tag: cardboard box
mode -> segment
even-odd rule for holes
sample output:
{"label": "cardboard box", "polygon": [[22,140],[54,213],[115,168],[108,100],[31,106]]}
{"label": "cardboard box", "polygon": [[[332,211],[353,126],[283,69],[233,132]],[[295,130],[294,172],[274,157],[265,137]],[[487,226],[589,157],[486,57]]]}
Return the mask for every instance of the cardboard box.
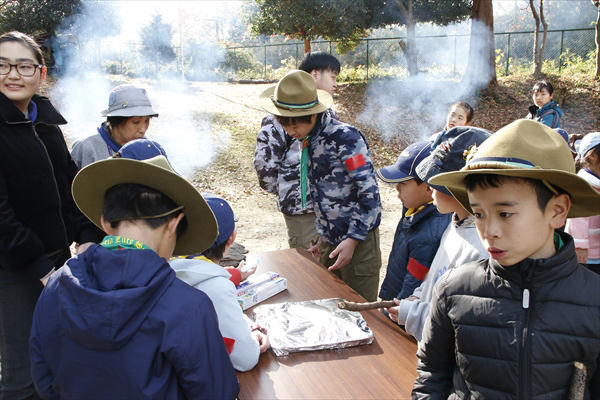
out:
{"label": "cardboard box", "polygon": [[244,285],[245,282],[237,288],[238,294],[238,302],[242,310],[246,310],[259,303],[279,293],[287,288],[287,280],[274,273],[270,272],[256,277]]}

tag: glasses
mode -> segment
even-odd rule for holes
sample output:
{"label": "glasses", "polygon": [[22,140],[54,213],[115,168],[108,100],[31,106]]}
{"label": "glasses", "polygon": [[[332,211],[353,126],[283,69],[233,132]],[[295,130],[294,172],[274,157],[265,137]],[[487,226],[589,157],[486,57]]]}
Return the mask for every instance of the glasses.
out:
{"label": "glasses", "polygon": [[4,62],[0,62],[0,75],[8,75],[13,67],[15,67],[18,73],[23,77],[30,77],[34,75],[36,71],[36,67],[41,69],[44,66],[41,64],[34,64],[28,63],[12,64]]}

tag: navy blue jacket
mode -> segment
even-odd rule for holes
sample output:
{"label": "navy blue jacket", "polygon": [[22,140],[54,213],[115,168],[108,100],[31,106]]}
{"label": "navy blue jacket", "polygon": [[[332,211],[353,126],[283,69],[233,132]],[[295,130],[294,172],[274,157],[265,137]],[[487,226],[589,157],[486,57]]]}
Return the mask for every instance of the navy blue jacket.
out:
{"label": "navy blue jacket", "polygon": [[207,295],[179,280],[166,261],[151,250],[120,250],[114,252],[93,244],[84,254],[71,259],[51,277],[36,306],[30,344],[32,376],[38,393],[42,398],[92,399],[96,398],[159,399],[207,398],[214,399],[234,399],[239,392],[239,385],[220,332],[214,307]]}
{"label": "navy blue jacket", "polygon": [[[433,204],[427,204],[422,211],[410,217],[404,217],[407,209],[403,206],[403,216],[399,222],[396,230],[394,240],[387,267],[387,272],[380,291],[379,297],[385,300],[390,300],[396,297],[402,299],[409,297],[422,282],[426,275],[439,246],[441,238],[451,219],[451,214],[440,214]],[[409,269],[409,261],[411,264]]]}

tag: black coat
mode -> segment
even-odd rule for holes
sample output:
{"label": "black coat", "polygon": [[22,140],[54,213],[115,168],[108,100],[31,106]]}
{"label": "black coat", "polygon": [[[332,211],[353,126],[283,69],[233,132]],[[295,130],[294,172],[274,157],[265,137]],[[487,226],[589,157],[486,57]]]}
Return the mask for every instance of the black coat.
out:
{"label": "black coat", "polygon": [[[600,276],[577,263],[573,239],[568,234],[560,233],[565,245],[552,257],[547,259],[526,259],[511,267],[503,267],[494,260],[480,260],[448,271],[437,283],[432,301],[430,319],[426,322],[419,351],[418,377],[413,390],[413,398],[444,399],[448,398],[507,399],[566,399],[574,360],[585,364],[588,370],[588,387],[586,398],[598,398],[598,359],[600,352]],[[529,292],[529,302],[523,300],[526,287]]]}
{"label": "black coat", "polygon": [[57,125],[66,124],[65,120],[46,97],[34,95],[33,100],[38,110],[35,126],[4,94],[0,93],[0,268],[39,279],[45,276],[54,266],[53,262],[45,255],[67,247],[74,241],[81,243],[96,240],[94,226],[76,207],[71,194],[71,184],[78,169],[70,156],[61,130]]}

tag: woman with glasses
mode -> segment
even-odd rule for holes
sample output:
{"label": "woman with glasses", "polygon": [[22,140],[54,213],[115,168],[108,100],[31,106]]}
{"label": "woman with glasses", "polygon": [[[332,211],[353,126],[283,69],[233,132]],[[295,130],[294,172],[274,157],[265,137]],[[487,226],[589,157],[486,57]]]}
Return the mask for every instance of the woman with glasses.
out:
{"label": "woman with glasses", "polygon": [[133,140],[143,138],[149,126],[151,117],[159,117],[153,109],[145,89],[129,84],[116,86],[109,95],[108,108],[101,113],[106,119],[97,130],[96,134],[74,143],[71,154],[76,164],[81,168],[93,162],[111,157],[120,150],[123,145]]}
{"label": "woman with glasses", "polygon": [[10,32],[0,36],[0,398],[26,398],[36,396],[30,373],[29,350],[29,338],[34,309],[37,300],[50,275],[70,257],[69,245],[74,242],[80,243],[78,253],[83,252],[96,238],[94,226],[77,208],[71,196],[71,183],[78,169],[71,158],[59,125],[67,123],[47,98],[35,94],[47,74],[40,48],[32,38],[20,32]]}

